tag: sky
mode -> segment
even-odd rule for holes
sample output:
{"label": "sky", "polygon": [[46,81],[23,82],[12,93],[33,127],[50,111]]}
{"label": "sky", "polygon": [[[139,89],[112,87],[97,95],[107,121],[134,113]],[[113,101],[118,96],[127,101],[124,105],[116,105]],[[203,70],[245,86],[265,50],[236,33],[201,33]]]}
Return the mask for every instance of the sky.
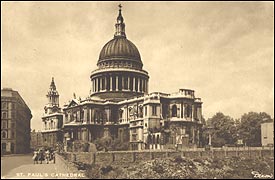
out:
{"label": "sky", "polygon": [[268,2],[128,2],[114,1],[112,2],[1,2],[1,88],[8,87],[19,92],[31,110],[33,117],[31,121],[31,128],[38,130],[42,128],[42,117],[47,100],[46,96],[53,76],[60,96],[60,103],[61,107],[72,98],[74,93],[83,99],[88,96],[91,85],[90,77],[91,71],[97,68],[96,64],[102,47],[113,38],[118,10],[118,3],[122,4],[122,13],[126,27],[127,38],[135,44],[139,50],[145,70],[149,72],[149,92],[158,92],[171,93],[176,92],[181,88],[194,89],[196,97],[202,98],[203,104],[203,115],[207,120],[219,111],[234,118],[240,118],[243,114],[251,111],[258,112],[268,112],[274,119],[274,2]]}

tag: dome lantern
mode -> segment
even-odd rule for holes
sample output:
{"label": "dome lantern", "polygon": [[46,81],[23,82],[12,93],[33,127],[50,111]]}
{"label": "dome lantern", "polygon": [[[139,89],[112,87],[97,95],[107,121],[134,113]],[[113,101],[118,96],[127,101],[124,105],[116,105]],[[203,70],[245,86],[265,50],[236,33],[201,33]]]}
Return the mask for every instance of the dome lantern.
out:
{"label": "dome lantern", "polygon": [[117,18],[117,22],[115,26],[116,27],[116,31],[114,36],[115,38],[118,37],[124,37],[126,38],[125,30],[125,26],[123,17],[121,13],[121,11],[122,5],[120,4],[118,5],[119,9],[119,14]]}

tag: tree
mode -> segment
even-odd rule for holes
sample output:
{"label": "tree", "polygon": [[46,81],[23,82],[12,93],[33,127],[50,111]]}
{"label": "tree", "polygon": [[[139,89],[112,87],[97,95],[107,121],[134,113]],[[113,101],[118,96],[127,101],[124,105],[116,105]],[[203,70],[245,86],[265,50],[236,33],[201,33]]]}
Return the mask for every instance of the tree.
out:
{"label": "tree", "polygon": [[111,137],[101,137],[103,138],[96,139],[94,143],[95,144],[98,151],[108,150],[112,151],[121,150],[128,150],[129,146],[129,142],[128,141],[124,142],[123,142],[118,139],[114,139]]}
{"label": "tree", "polygon": [[249,146],[261,146],[261,124],[263,120],[267,118],[271,120],[271,116],[268,114],[264,112],[256,113],[258,112],[248,112],[250,113],[245,113],[241,118],[240,123],[238,127],[238,132],[241,139],[243,139],[244,143]]}
{"label": "tree", "polygon": [[206,121],[204,117],[202,115],[202,117],[201,121],[203,125],[206,125]]}
{"label": "tree", "polygon": [[237,129],[235,125],[235,121],[229,116],[225,116],[223,113],[219,112],[218,111],[212,118],[208,119],[206,123],[207,125],[212,127],[213,128],[212,133],[212,145],[214,146],[218,146],[218,147],[222,146],[226,144],[235,144],[237,140]]}

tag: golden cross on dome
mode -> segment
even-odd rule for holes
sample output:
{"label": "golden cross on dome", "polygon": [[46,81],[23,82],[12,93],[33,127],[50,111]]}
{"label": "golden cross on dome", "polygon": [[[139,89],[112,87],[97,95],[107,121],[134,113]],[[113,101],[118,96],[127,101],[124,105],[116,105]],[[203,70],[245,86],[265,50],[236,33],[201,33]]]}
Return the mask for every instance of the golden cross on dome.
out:
{"label": "golden cross on dome", "polygon": [[122,5],[121,4],[118,5],[119,9],[120,11],[122,7]]}

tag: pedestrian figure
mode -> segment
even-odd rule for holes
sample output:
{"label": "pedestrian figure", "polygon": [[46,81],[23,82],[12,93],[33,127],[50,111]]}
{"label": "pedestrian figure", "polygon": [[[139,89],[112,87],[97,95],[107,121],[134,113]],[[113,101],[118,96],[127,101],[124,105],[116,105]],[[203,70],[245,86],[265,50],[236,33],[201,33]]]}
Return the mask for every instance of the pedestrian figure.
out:
{"label": "pedestrian figure", "polygon": [[56,152],[52,151],[52,158],[54,165],[55,163],[55,153]]}
{"label": "pedestrian figure", "polygon": [[38,150],[36,150],[35,149],[34,154],[32,158],[34,160],[34,164],[38,164]]}
{"label": "pedestrian figure", "polygon": [[45,153],[46,163],[48,164],[50,160],[50,153],[49,148]]}
{"label": "pedestrian figure", "polygon": [[44,154],[42,149],[40,149],[38,155],[38,162],[39,160],[41,165],[42,163],[42,162],[44,159]]}

